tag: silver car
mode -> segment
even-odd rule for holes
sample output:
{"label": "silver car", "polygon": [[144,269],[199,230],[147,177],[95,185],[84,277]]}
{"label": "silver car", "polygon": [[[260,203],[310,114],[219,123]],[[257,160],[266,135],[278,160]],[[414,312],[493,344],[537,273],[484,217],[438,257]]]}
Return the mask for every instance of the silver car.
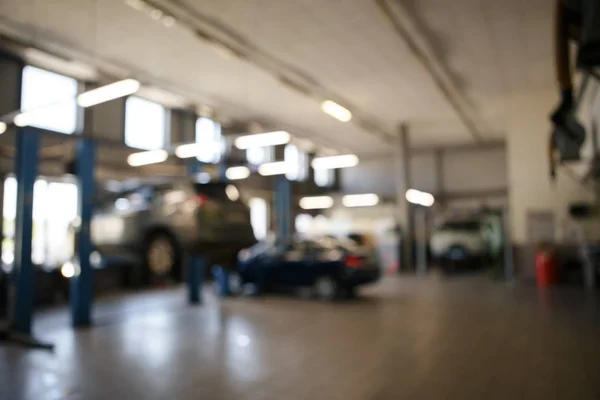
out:
{"label": "silver car", "polygon": [[181,265],[184,253],[207,255],[211,264],[234,265],[238,251],[255,243],[255,238],[251,224],[249,209],[240,199],[240,194],[234,185],[220,182],[198,183],[186,180],[167,183],[151,184],[140,184],[133,188],[109,195],[96,207],[91,226],[91,237],[96,250],[105,258],[127,258],[134,257],[141,261],[142,274],[146,279],[152,277],[169,277],[178,280],[182,277]]}

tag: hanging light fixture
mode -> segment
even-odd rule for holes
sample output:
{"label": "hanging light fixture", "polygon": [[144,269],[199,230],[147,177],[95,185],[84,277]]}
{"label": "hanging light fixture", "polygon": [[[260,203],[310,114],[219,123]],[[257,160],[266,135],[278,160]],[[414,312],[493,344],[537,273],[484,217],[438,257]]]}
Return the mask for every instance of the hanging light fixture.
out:
{"label": "hanging light fixture", "polygon": [[133,94],[140,88],[140,82],[134,79],[127,79],[109,84],[80,94],[77,98],[77,103],[82,107],[89,107]]}

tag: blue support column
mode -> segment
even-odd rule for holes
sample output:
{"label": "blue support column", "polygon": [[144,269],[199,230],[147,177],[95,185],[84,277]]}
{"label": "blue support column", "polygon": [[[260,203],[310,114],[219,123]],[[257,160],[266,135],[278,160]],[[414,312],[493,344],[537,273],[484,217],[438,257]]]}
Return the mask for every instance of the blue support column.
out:
{"label": "blue support column", "polygon": [[15,235],[15,254],[14,273],[16,285],[16,296],[14,304],[13,321],[13,330],[19,333],[31,335],[35,288],[35,270],[31,259],[33,219],[32,217],[34,184],[38,173],[39,159],[39,133],[33,128],[22,128],[17,133],[16,143],[15,170],[17,182],[17,205]]}
{"label": "blue support column", "polygon": [[188,286],[188,299],[190,304],[197,304],[201,303],[201,288],[203,280],[204,271],[205,265],[205,258],[198,256],[190,256],[188,262],[189,267]]}
{"label": "blue support column", "polygon": [[[225,266],[218,265],[214,267],[213,275],[216,280],[218,287],[218,293],[221,298],[229,297],[231,293],[229,283],[229,278],[231,265]],[[228,182],[227,175],[226,177],[227,164],[221,162],[218,166],[219,178],[221,182]]]}
{"label": "blue support column", "polygon": [[[200,304],[202,296],[202,285],[205,267],[206,267],[206,258],[199,255],[190,255],[187,260],[188,268],[187,280],[188,288],[188,300],[190,304]],[[202,171],[202,164],[194,158],[188,162],[187,167],[188,176],[193,177]]]}
{"label": "blue support column", "polygon": [[80,271],[71,279],[70,296],[70,303],[72,323],[74,327],[91,325],[91,313],[93,298],[93,270],[89,260],[93,249],[90,233],[90,227],[95,197],[95,183],[96,143],[90,139],[80,139],[77,144],[76,151],[76,172],[79,182],[79,200],[81,225],[76,244],[77,253],[79,260]]}
{"label": "blue support column", "polygon": [[292,233],[291,228],[291,215],[292,205],[291,201],[292,191],[291,182],[283,175],[277,177],[275,183],[275,200],[277,228],[277,236],[279,241],[282,242],[290,238]]}

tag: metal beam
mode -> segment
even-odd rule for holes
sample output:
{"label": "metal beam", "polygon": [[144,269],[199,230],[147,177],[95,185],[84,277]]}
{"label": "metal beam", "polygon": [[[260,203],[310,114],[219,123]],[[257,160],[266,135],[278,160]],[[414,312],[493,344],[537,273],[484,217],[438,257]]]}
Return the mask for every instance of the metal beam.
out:
{"label": "metal beam", "polygon": [[459,88],[452,78],[451,74],[435,52],[428,38],[402,3],[396,0],[375,0],[376,4],[390,22],[400,37],[414,56],[423,66],[431,77],[434,83],[467,128],[469,132],[476,141],[483,141],[481,129],[484,125]]}
{"label": "metal beam", "polygon": [[413,259],[412,255],[414,230],[410,211],[411,207],[407,200],[405,195],[407,190],[412,186],[411,180],[410,161],[411,156],[410,152],[409,137],[409,130],[408,125],[402,123],[399,128],[396,140],[395,151],[396,202],[397,208],[397,216],[398,222],[402,228],[402,236],[401,241],[399,262],[399,271],[405,271],[413,267]]}

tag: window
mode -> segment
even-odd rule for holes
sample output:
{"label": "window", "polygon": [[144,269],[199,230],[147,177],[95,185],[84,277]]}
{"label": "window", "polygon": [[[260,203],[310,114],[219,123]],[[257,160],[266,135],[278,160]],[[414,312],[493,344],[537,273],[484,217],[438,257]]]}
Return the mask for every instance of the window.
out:
{"label": "window", "polygon": [[136,97],[129,97],[126,101],[125,126],[125,144],[130,147],[146,150],[160,149],[165,147],[166,131],[166,111],[164,107],[159,104],[143,99]]}
{"label": "window", "polygon": [[[56,266],[67,260],[72,256],[69,241],[73,239],[68,236],[70,223],[78,217],[78,189],[76,183],[66,182],[49,182],[44,179],[37,179],[34,185],[33,206],[33,213],[32,250],[31,259],[36,264],[46,264]],[[4,205],[3,209],[4,227],[4,238],[2,244],[2,261],[7,267],[11,267],[15,259],[14,248],[17,190],[17,180],[13,177],[8,177],[4,182]]]}
{"label": "window", "polygon": [[266,200],[261,198],[251,198],[249,203],[250,211],[251,224],[253,228],[255,236],[258,240],[263,240],[267,237],[268,229],[268,208]]}
{"label": "window", "polygon": [[271,146],[267,147],[260,147],[250,148],[246,150],[246,156],[248,163],[255,165],[259,165],[273,161],[274,156],[273,158],[274,148]]}
{"label": "window", "polygon": [[316,185],[320,187],[329,187],[333,186],[335,179],[335,171],[332,169],[314,169],[314,180]]}
{"label": "window", "polygon": [[202,150],[197,157],[199,161],[207,163],[216,163],[220,161],[224,148],[224,142],[221,135],[221,125],[209,118],[201,117],[196,120],[195,134],[197,143],[201,143],[207,145],[202,147]]}
{"label": "window", "polygon": [[76,100],[78,85],[75,79],[31,66],[25,66],[23,70],[21,97],[21,111],[27,113],[28,125],[67,134],[75,133],[77,120],[77,109]]}
{"label": "window", "polygon": [[308,168],[308,157],[305,153],[301,151],[294,145],[289,144],[285,147],[284,154],[284,158],[285,162],[289,165],[290,170],[286,173],[286,177],[291,180],[302,181],[306,179],[307,172]]}

